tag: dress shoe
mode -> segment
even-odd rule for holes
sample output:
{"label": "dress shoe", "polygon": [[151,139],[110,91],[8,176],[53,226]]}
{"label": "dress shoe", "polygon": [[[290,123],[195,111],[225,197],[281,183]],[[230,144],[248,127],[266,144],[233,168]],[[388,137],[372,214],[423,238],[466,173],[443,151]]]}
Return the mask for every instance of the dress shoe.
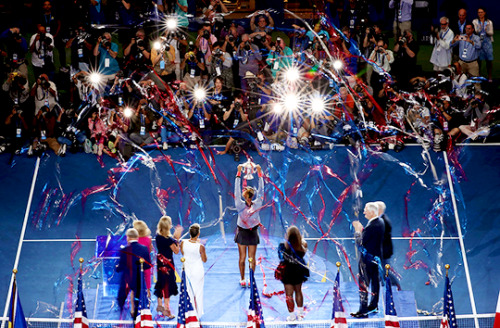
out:
{"label": "dress shoe", "polygon": [[369,314],[378,313],[378,307],[373,307],[369,306],[367,310],[366,314]]}
{"label": "dress shoe", "polygon": [[351,313],[350,315],[356,318],[366,318],[369,316],[364,312],[363,312],[357,311],[359,312]]}

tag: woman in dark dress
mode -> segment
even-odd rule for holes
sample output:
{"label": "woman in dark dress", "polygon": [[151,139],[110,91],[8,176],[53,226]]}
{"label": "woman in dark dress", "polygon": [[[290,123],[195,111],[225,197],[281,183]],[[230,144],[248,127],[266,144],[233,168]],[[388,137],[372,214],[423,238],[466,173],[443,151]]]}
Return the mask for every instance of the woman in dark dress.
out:
{"label": "woman in dark dress", "polygon": [[[280,244],[278,248],[278,254],[281,262],[285,264],[284,271],[281,280],[284,285],[285,290],[287,307],[290,314],[287,320],[289,321],[302,320],[304,316],[302,285],[309,277],[309,270],[305,262],[304,257],[307,250],[307,243],[303,240],[299,230],[296,226],[290,226],[287,231],[285,238],[286,242]],[[295,302],[297,306],[297,313],[294,312],[294,293],[295,295]]]}
{"label": "woman in dark dress", "polygon": [[159,221],[157,227],[156,243],[157,251],[157,281],[155,287],[154,295],[158,298],[157,312],[170,319],[176,318],[170,311],[169,298],[178,294],[178,290],[176,282],[175,269],[173,258],[173,254],[179,254],[179,246],[178,241],[181,237],[182,229],[180,226],[176,227],[173,237],[171,233],[172,221],[169,216],[163,216]]}

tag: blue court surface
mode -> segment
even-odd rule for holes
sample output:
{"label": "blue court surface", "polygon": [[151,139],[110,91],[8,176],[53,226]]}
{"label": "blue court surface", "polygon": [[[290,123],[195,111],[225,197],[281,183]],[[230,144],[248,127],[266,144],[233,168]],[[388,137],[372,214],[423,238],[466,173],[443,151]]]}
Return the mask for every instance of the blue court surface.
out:
{"label": "blue court surface", "polygon": [[[289,224],[297,225],[307,240],[309,247],[307,258],[312,277],[303,286],[307,320],[327,320],[331,318],[333,281],[337,272],[335,262],[340,261],[341,291],[347,312],[356,311],[359,303],[356,283],[357,259],[351,222],[357,220],[367,224],[362,214],[364,203],[382,199],[387,205],[387,212],[392,222],[395,253],[391,261],[403,289],[393,292],[399,316],[415,316],[419,313],[438,314],[442,310],[445,264],[452,265],[449,272],[457,314],[494,314],[500,283],[500,231],[499,172],[500,150],[499,146],[471,145],[460,148],[445,161],[442,153],[426,152],[417,144],[397,153],[392,151],[385,153],[367,149],[358,153],[351,148],[340,146],[328,151],[311,152],[296,150],[269,153],[263,157],[250,153],[254,162],[261,165],[265,174],[265,205],[260,214],[263,226],[255,276],[260,291],[270,295],[283,289],[281,283],[273,278],[273,269],[278,265],[277,248]],[[70,318],[74,306],[78,258],[84,257],[84,293],[90,319],[119,319],[113,283],[112,259],[104,258],[96,245],[96,236],[119,238],[135,219],[145,220],[153,232],[160,217],[166,213],[187,230],[191,223],[200,223],[209,258],[205,266],[205,313],[202,322],[245,322],[249,291],[239,286],[238,259],[237,248],[233,241],[237,218],[233,199],[234,179],[238,164],[230,155],[218,156],[206,150],[169,149],[166,153],[154,150],[136,155],[125,167],[106,157],[100,162],[92,154],[68,154],[64,159],[48,153],[38,163],[36,158],[16,157],[12,166],[7,155],[0,156],[0,208],[3,226],[0,233],[3,264],[0,268],[0,309],[5,308],[13,267],[18,264],[17,281],[25,316],[35,318]],[[283,295],[261,296],[265,321],[285,321],[287,312]],[[178,296],[171,299],[172,311],[177,314]],[[181,266],[178,254],[174,259],[179,273]],[[153,316],[157,300],[153,297]],[[255,186],[257,179],[247,181]],[[382,297],[378,307],[383,309]],[[383,317],[383,311],[374,317]]]}

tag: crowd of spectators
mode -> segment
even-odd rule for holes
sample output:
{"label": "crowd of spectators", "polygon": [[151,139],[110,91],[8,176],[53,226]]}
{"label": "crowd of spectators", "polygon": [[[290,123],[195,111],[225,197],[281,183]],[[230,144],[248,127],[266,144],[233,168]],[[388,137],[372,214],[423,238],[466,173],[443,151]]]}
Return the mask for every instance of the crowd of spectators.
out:
{"label": "crowd of spectators", "polygon": [[[125,161],[144,146],[166,150],[173,145],[199,149],[214,144],[226,145],[221,154],[235,153],[252,148],[259,152],[303,147],[315,149],[327,148],[340,141],[352,145],[379,143],[383,149],[401,150],[406,142],[415,141],[437,151],[443,150],[454,141],[488,137],[491,123],[495,120],[496,107],[487,103],[488,95],[483,86],[492,82],[493,43],[493,24],[482,7],[478,10],[476,19],[471,20],[463,8],[453,17],[439,18],[440,26],[431,28],[430,41],[434,46],[430,60],[434,72],[423,72],[417,64],[420,46],[416,33],[411,30],[413,0],[390,1],[389,8],[395,9],[392,35],[385,33],[382,22],[370,22],[363,1],[350,0],[343,9],[336,0],[327,2],[328,6],[317,5],[313,20],[291,19],[276,26],[273,9],[256,11],[243,19],[232,19],[224,0],[190,3],[186,0],[152,0],[86,1],[74,0],[53,5],[50,1],[42,1],[39,7],[33,8],[33,15],[20,17],[0,34],[2,69],[2,122],[0,150],[15,154],[40,155],[50,148],[58,155],[80,151],[101,155],[105,154]],[[485,61],[487,77],[480,77],[480,65]]]}

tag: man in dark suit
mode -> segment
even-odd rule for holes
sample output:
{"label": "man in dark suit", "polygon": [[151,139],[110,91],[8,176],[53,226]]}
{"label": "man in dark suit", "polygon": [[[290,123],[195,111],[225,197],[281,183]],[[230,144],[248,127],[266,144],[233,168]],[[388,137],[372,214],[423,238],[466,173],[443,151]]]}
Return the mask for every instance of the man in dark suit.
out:
{"label": "man in dark suit", "polygon": [[140,272],[141,268],[140,259],[144,259],[143,269],[145,270],[151,267],[151,263],[150,254],[148,248],[138,243],[139,234],[136,229],[132,228],[126,231],[128,245],[121,250],[119,262],[115,270],[122,273],[121,282],[118,294],[118,305],[122,311],[127,297],[130,291],[132,301],[131,304],[131,313],[134,319],[137,316],[138,298],[140,294],[141,283],[140,278]]}
{"label": "man in dark suit", "polygon": [[[368,222],[365,228],[359,221],[353,221],[353,226],[355,230],[354,234],[360,255],[359,266],[359,281],[360,307],[358,311],[350,314],[355,317],[362,318],[367,317],[369,313],[373,313],[378,311],[378,305],[380,285],[379,276],[379,265],[381,264],[382,252],[382,246],[385,228],[383,220],[378,217],[378,206],[372,202],[366,204],[363,212]],[[368,285],[370,288],[372,297],[368,305]]]}
{"label": "man in dark suit", "polygon": [[[390,264],[390,259],[393,254],[392,231],[392,225],[390,220],[386,213],[386,203],[380,201],[375,202],[378,207],[378,213],[379,217],[383,220],[385,228],[384,233],[383,244],[382,249],[383,247],[383,255],[381,259],[382,261],[382,266],[384,269],[386,264]],[[393,272],[389,271],[389,277],[391,281],[391,285],[397,286],[398,290],[402,290],[400,284]]]}

